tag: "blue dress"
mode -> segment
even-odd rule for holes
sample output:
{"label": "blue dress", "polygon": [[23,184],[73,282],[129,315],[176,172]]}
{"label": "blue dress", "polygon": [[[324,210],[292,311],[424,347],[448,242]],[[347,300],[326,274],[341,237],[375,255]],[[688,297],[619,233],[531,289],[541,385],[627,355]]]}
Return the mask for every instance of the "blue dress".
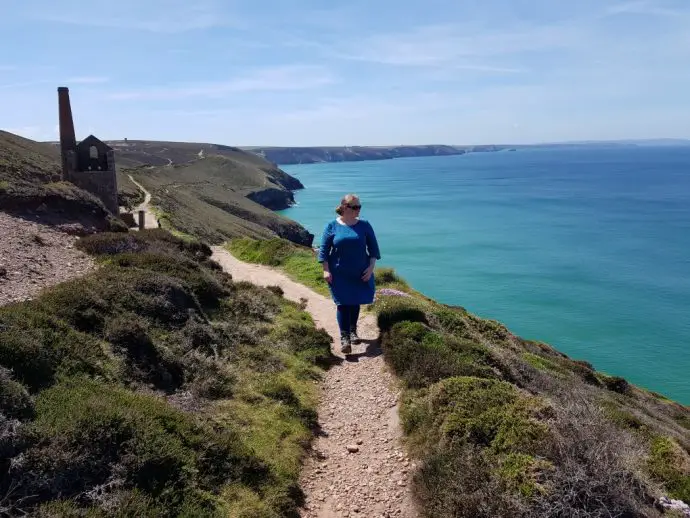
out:
{"label": "blue dress", "polygon": [[360,279],[369,265],[371,257],[381,258],[377,241],[372,227],[367,221],[359,219],[354,225],[350,226],[340,223],[336,220],[331,221],[324,230],[318,255],[318,262],[328,261],[329,269],[332,274],[332,281],[329,286],[333,300],[338,305],[354,305],[369,304],[373,302],[375,290],[375,280],[373,274],[367,283]]}

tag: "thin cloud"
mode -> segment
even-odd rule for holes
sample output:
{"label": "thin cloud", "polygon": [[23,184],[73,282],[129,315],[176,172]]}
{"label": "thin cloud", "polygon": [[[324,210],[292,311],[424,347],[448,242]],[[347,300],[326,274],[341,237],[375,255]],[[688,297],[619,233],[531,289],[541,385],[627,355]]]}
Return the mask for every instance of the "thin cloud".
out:
{"label": "thin cloud", "polygon": [[477,25],[467,24],[443,24],[422,26],[405,32],[374,35],[349,42],[341,43],[331,48],[332,55],[342,59],[371,62],[380,64],[415,67],[447,67],[484,72],[494,72],[513,73],[522,71],[522,67],[506,65],[504,61],[522,53],[547,49],[570,48],[578,45],[582,33],[574,27],[562,25],[527,27],[520,27],[509,30],[489,32]]}
{"label": "thin cloud", "polygon": [[195,3],[178,0],[148,0],[144,2],[129,0],[122,0],[115,8],[110,0],[93,0],[89,5],[88,11],[84,14],[82,2],[73,1],[59,4],[59,10],[46,12],[30,13],[31,17],[55,23],[117,29],[143,31],[164,34],[173,34],[220,27],[232,27],[239,28],[243,22],[235,15],[231,15],[221,3],[213,0],[201,0]]}
{"label": "thin cloud", "polygon": [[102,84],[108,82],[110,78],[97,76],[81,76],[64,79],[65,80],[45,79],[4,84],[0,84],[0,89],[11,89],[26,88],[30,87],[50,84],[63,86],[61,85],[69,86],[75,84],[85,85],[88,84]]}
{"label": "thin cloud", "polygon": [[107,97],[114,100],[158,100],[162,101],[189,98],[215,98],[222,97],[228,94],[242,92],[305,90],[318,88],[336,82],[331,74],[321,67],[299,66],[284,66],[257,70],[250,74],[225,81],[214,82],[194,83],[182,85],[161,87],[114,93]]}
{"label": "thin cloud", "polygon": [[657,2],[652,2],[645,0],[635,0],[614,5],[607,10],[607,14],[612,15],[620,15],[629,14],[649,16],[671,17],[676,18],[690,16],[690,11],[687,9],[670,7],[661,5]]}
{"label": "thin cloud", "polygon": [[73,77],[66,80],[65,83],[70,84],[100,84],[109,82],[109,78],[105,77],[97,76],[82,76],[78,77]]}

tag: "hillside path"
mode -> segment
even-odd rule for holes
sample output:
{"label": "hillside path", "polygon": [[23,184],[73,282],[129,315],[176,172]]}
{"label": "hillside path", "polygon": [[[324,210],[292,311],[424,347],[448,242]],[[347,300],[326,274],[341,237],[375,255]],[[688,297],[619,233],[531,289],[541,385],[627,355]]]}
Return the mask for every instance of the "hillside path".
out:
{"label": "hillside path", "polygon": [[[353,353],[345,358],[339,351],[339,334],[332,301],[269,267],[245,263],[237,259],[221,247],[213,247],[213,257],[236,281],[247,281],[264,286],[276,285],[282,287],[285,298],[298,302],[303,298],[307,301],[306,309],[312,316],[317,326],[326,329],[333,339],[333,353],[343,361],[325,372],[322,380],[319,419],[321,432],[312,444],[312,449],[304,464],[300,485],[306,496],[306,502],[301,511],[302,518],[388,517],[413,518],[417,516],[409,489],[409,478],[414,469],[400,442],[402,435],[398,419],[398,394],[393,377],[386,368],[377,342],[378,331],[374,316],[363,313],[357,330],[364,340],[360,345],[353,345]],[[347,448],[358,451],[350,453]]]}
{"label": "hillside path", "polygon": [[45,288],[82,276],[96,268],[93,258],[74,247],[78,237],[61,232],[54,227],[14,216],[0,211],[0,306],[34,298]]}
{"label": "hillside path", "polygon": [[150,204],[151,200],[151,194],[138,182],[130,175],[128,174],[129,179],[145,194],[145,198],[143,202],[133,210],[133,213],[137,222],[138,222],[138,211],[141,210],[145,211],[144,227],[147,229],[152,228],[158,228],[157,219],[155,214],[151,210]]}

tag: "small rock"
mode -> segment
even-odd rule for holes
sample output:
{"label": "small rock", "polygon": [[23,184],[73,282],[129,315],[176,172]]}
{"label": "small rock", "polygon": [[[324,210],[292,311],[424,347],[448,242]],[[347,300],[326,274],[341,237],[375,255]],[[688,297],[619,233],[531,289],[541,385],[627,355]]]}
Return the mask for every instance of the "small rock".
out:
{"label": "small rock", "polygon": [[352,453],[356,453],[359,452],[359,447],[356,445],[349,445],[346,447],[348,452]]}

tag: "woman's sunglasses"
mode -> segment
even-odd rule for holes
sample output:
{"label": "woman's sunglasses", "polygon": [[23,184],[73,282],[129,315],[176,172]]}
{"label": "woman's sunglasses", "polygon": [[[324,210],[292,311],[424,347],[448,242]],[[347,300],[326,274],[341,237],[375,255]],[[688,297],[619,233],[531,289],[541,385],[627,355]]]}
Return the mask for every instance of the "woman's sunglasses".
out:
{"label": "woman's sunglasses", "polygon": [[349,204],[346,206],[353,210],[360,210],[362,206],[360,205],[351,205]]}

